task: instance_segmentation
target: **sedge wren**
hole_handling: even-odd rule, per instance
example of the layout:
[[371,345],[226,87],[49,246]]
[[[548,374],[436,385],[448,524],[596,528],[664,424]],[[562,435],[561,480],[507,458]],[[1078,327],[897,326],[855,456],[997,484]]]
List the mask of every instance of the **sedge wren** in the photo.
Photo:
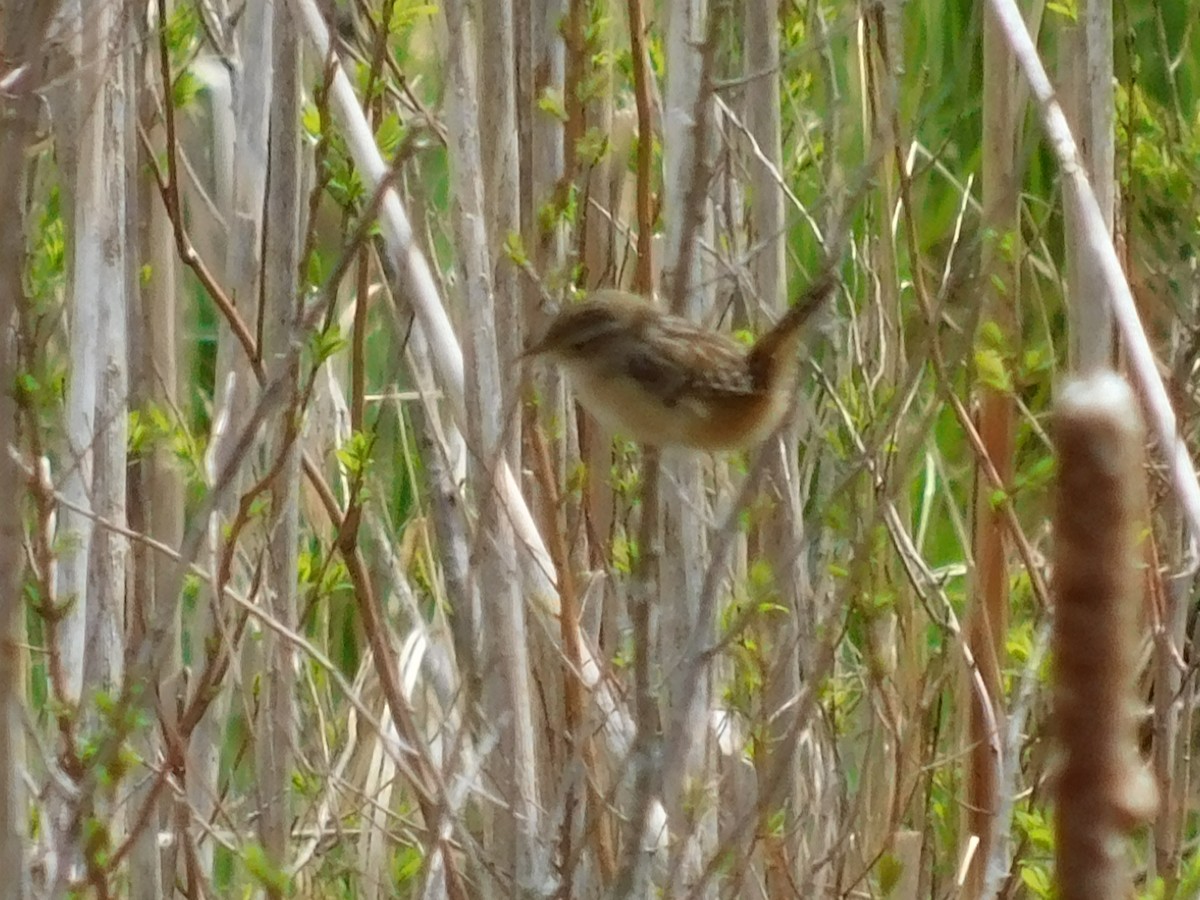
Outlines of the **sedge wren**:
[[595,291],[587,302],[564,309],[555,318],[543,338],[523,354],[547,356],[563,367],[581,404],[604,425],[639,442],[657,446],[683,446],[706,450],[728,450],[752,446],[767,437],[782,420],[796,375],[803,325],[834,290],[837,280],[828,271],[810,286],[801,300],[749,348],[728,336],[655,309],[641,298],[618,290]]

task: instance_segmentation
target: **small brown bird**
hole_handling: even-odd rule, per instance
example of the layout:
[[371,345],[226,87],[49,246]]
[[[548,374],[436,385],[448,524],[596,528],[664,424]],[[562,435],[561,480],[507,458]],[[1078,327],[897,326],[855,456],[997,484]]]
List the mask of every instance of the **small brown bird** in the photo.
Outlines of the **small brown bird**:
[[797,354],[804,324],[835,289],[836,278],[828,271],[808,288],[803,298],[749,348],[730,337],[660,311],[634,295],[614,290],[595,291],[587,302],[564,309],[555,318],[542,340],[528,350],[526,356],[543,355],[563,366],[582,405],[607,427],[642,443],[659,446],[683,446],[707,450],[728,450],[752,446],[767,437],[783,418],[798,366]]

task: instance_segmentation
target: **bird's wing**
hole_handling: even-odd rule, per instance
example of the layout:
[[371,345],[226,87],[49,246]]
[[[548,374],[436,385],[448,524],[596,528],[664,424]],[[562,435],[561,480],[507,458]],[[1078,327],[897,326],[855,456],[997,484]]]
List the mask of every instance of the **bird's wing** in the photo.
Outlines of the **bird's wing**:
[[745,349],[731,339],[697,328],[689,323],[668,322],[659,324],[663,332],[651,351],[649,344],[642,344],[632,351],[626,361],[626,372],[670,407],[690,397],[702,402],[713,397],[752,396],[760,391],[746,365]]

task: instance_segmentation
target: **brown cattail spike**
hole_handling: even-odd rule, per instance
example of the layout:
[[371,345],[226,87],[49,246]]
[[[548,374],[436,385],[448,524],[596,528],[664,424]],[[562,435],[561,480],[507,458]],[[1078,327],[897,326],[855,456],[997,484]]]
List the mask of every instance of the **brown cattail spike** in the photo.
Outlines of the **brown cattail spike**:
[[1053,433],[1059,468],[1054,528],[1056,605],[1054,619],[1055,701],[1054,726],[1064,758],[1057,784],[1056,845],[1059,896],[1064,900],[1124,900],[1132,894],[1125,836],[1154,809],[1154,787],[1137,754],[1135,681],[1141,582],[1138,543],[1144,512],[1143,429],[1133,392],[1122,378],[1111,371],[1068,382],[1056,402]]

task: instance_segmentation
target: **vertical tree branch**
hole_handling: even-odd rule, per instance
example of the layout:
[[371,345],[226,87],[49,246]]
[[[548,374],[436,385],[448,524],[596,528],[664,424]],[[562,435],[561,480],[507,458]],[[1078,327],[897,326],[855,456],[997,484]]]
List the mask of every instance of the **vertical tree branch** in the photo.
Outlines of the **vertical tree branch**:
[[[974,595],[966,635],[993,709],[980,710],[981,694],[969,690],[969,750],[966,804],[969,835],[979,838],[965,885],[969,896],[980,896],[994,842],[1008,840],[998,829],[999,777],[1003,761],[992,758],[991,731],[1005,729],[1004,694],[1002,676],[1008,632],[1009,578],[1004,523],[992,497],[993,492],[980,473],[975,491]],[[984,245],[983,309],[980,335],[999,333],[1003,346],[983,348],[1006,359],[1015,358],[1019,333],[1016,306],[1019,295],[1017,260],[1020,254],[1008,244],[1019,240],[1015,161],[1015,74],[1012,59],[993,15],[984,14],[984,118],[982,175],[983,229],[996,237]],[[979,432],[987,455],[1004,486],[1013,478],[1014,402],[1008,391],[995,384],[981,384],[979,388]]]
[[[264,220],[262,357],[267,378],[284,384],[290,396],[280,412],[274,435],[268,439],[268,459],[280,458],[270,489],[271,504],[267,524],[265,598],[275,619],[291,630],[296,627],[297,569],[299,535],[298,494],[300,475],[300,449],[296,437],[300,426],[299,359],[290,349],[298,341],[301,180],[299,123],[301,116],[299,45],[296,24],[285,5],[270,13],[263,35],[267,42],[259,51],[271,58],[268,177]],[[255,740],[260,816],[258,828],[267,859],[273,868],[282,872],[288,862],[292,818],[290,803],[293,747],[297,736],[293,651],[289,642],[272,633],[263,634],[261,652],[264,665]],[[277,884],[270,883],[267,894],[275,898],[283,896]]]
[[512,849],[513,878],[523,890],[542,882],[547,868],[542,847],[540,788],[536,756],[525,609],[520,591],[512,525],[492,498],[499,488],[499,461],[503,459],[503,393],[496,336],[497,325],[486,230],[473,24],[463,0],[450,0],[444,6],[451,42],[448,72],[449,104],[448,126],[454,194],[452,211],[464,273],[467,436],[473,457],[475,494],[481,499],[479,573],[491,596],[483,606],[484,666],[491,676],[485,684],[484,704],[501,735],[502,752],[494,758],[494,782],[507,798],[508,811],[498,811],[497,832]]
[[638,231],[637,246],[637,264],[632,287],[635,292],[647,295],[653,290],[653,199],[651,186],[654,134],[652,115],[649,63],[645,42],[647,28],[643,8],[643,0],[627,0],[635,99],[637,112],[636,213]]
[[22,643],[24,600],[21,584],[24,570],[23,531],[17,487],[20,481],[17,463],[9,449],[18,446],[16,400],[12,390],[17,382],[16,343],[7,332],[24,300],[25,241],[24,166],[19,164],[36,129],[39,103],[34,90],[37,82],[32,71],[58,3],[9,0],[0,6],[0,77],[6,84],[0,95],[0,114],[5,124],[0,130],[0,157],[10,162],[0,168],[0,262],[0,322],[5,332],[0,344],[0,484],[10,486],[9,504],[0,518],[0,868],[12,900],[24,900],[29,894],[26,793],[22,780],[26,765],[21,712],[25,687]]

